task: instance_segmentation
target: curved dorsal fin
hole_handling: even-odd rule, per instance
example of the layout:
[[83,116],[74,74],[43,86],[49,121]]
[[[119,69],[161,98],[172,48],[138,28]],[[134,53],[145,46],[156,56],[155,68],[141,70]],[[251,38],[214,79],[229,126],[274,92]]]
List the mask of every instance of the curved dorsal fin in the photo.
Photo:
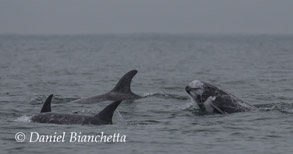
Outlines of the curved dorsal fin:
[[128,93],[132,93],[130,86],[131,86],[131,82],[133,78],[137,73],[137,70],[132,70],[128,72],[118,81],[118,83],[116,85],[110,92],[117,92]]
[[51,112],[51,103],[53,95],[54,94],[52,94],[48,96],[44,104],[43,105],[43,106],[40,113],[49,112]]
[[123,100],[118,100],[120,101],[116,101],[105,107],[102,111],[95,115],[96,118],[99,118],[103,120],[108,123],[112,123],[112,119],[114,111],[115,111],[118,106],[122,101]]

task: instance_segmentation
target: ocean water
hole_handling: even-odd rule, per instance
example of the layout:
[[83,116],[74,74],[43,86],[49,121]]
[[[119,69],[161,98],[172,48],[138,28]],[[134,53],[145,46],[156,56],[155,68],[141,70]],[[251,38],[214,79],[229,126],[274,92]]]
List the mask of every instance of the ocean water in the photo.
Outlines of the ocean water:
[[[63,36],[53,35],[49,36],[43,35],[32,36],[26,35],[0,35],[0,113],[1,117],[0,126],[1,140],[0,145],[1,153],[20,153],[24,154],[43,153],[129,153],[137,154],[174,153],[261,154],[292,154],[293,146],[293,35],[198,35],[135,34],[131,35],[75,35]],[[138,74],[134,77],[132,84],[132,91],[146,97],[132,102],[123,102],[115,113],[113,125],[94,126],[90,125],[65,125],[30,123],[29,117],[39,112],[46,97],[51,93],[55,94],[52,104],[53,112],[63,113],[93,115],[98,112],[110,102],[83,105],[66,103],[72,100],[104,93],[112,89],[123,74],[133,69],[138,70]],[[193,107],[184,89],[187,84],[195,79],[205,81],[215,85],[258,107],[258,111],[220,115],[199,114]],[[59,134],[66,133],[66,137],[72,132],[94,135],[104,133],[109,135],[116,133],[126,136],[126,142],[122,143],[71,142],[31,143],[29,139],[31,132],[37,132],[41,135]],[[26,136],[26,140],[22,142],[16,142],[15,134],[22,131]]]

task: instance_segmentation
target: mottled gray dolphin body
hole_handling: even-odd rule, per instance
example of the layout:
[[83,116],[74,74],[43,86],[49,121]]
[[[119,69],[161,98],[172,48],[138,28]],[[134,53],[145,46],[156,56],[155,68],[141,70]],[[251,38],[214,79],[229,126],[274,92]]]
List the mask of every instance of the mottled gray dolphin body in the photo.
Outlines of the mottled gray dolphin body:
[[116,101],[107,106],[100,112],[94,116],[76,115],[68,114],[56,113],[52,113],[51,110],[51,103],[53,95],[50,95],[46,100],[41,110],[41,113],[33,116],[31,119],[32,122],[43,123],[65,124],[84,124],[101,125],[112,124],[112,120],[113,114],[116,109],[121,102],[122,101]]
[[185,89],[194,103],[200,110],[206,111],[209,113],[214,113],[227,114],[231,113],[240,112],[250,111],[255,109],[257,108],[245,102],[231,94],[228,93],[218,88],[217,87],[202,81],[194,80],[187,85]]
[[126,100],[133,100],[137,99],[142,98],[142,97],[135,94],[131,91],[131,82],[133,78],[137,73],[137,70],[133,70],[128,72],[127,72],[119,81],[114,88],[110,91],[104,94],[94,96],[87,98],[75,100],[70,102],[71,103],[91,104],[109,100],[109,101]]

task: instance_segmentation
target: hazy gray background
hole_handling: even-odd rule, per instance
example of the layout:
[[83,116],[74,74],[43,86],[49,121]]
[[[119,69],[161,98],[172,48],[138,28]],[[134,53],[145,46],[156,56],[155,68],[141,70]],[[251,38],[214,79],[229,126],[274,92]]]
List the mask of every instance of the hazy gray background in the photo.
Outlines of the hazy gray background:
[[282,34],[293,33],[293,0],[201,0],[115,0],[53,0],[48,0],[44,1],[36,0],[0,0],[0,33],[41,34],[88,34],[111,33],[254,33],[271,33],[275,34],[282,33]]

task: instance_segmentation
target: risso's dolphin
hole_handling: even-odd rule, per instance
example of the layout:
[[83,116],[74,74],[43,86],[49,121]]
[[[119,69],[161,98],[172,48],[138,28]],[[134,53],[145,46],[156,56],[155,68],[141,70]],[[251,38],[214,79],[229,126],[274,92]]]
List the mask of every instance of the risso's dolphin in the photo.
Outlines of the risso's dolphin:
[[209,113],[215,113],[226,114],[238,112],[243,112],[253,110],[257,108],[245,102],[231,94],[224,91],[218,88],[217,87],[202,81],[194,80],[187,85],[185,89],[194,104],[197,105],[198,109],[205,111]]
[[75,100],[70,102],[71,103],[91,104],[109,100],[111,101],[124,100],[133,100],[137,99],[142,98],[141,96],[134,94],[131,90],[131,82],[133,78],[137,73],[137,70],[133,70],[128,72],[127,72],[119,81],[114,88],[110,91],[104,94],[94,96],[87,98]]
[[93,116],[77,115],[68,114],[56,113],[52,113],[51,110],[51,103],[53,95],[51,94],[46,100],[41,110],[41,113],[36,115],[32,116],[31,120],[32,122],[43,123],[65,124],[84,124],[101,125],[112,124],[112,120],[113,114],[116,109],[121,102],[121,99],[120,101],[116,101],[105,107],[102,111],[97,114]]

